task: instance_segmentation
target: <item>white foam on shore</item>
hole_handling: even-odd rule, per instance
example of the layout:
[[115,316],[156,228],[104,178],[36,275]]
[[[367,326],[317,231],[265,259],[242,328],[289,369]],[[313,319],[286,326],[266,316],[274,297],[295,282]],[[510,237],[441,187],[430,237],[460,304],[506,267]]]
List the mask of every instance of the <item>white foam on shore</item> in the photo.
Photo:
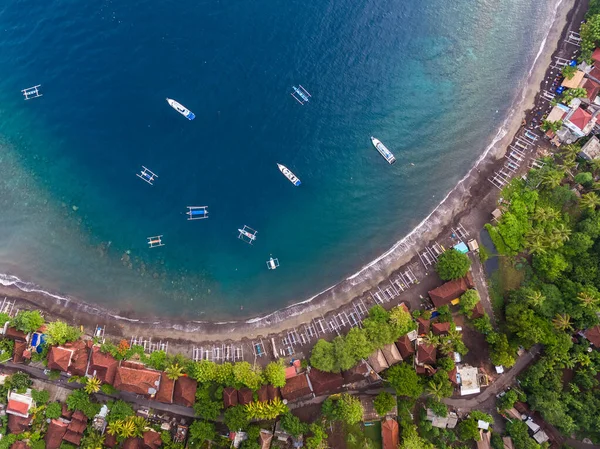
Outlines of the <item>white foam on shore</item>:
[[[343,284],[348,282],[348,289],[368,279],[374,272],[381,271],[386,265],[380,263],[390,257],[397,258],[410,250],[418,242],[413,238],[418,234],[424,231],[428,231],[438,224],[434,219],[434,214],[439,213],[453,193],[460,189],[478,167],[488,156],[494,148],[508,133],[512,115],[508,115],[499,128],[495,136],[467,173],[427,216],[409,233],[384,253],[341,282],[326,289],[305,300],[298,302],[264,315],[243,321],[256,327],[263,327],[273,323],[280,322],[287,318],[297,316],[316,308],[318,306],[311,304],[315,299]],[[0,285],[7,286],[13,286],[24,292],[37,293],[64,302],[64,306],[72,301],[91,313],[97,313],[102,311],[114,319],[143,324],[164,324],[164,322],[146,322],[113,314],[107,309],[46,291],[32,283],[24,281],[13,275],[0,273]],[[523,80],[523,86],[520,99],[515,99],[512,109],[514,111],[521,107],[526,100],[528,89],[539,87],[529,85],[539,59],[543,54],[549,36],[557,16],[559,8],[564,0],[557,0],[547,25],[547,32],[541,42],[540,46],[527,75]],[[195,320],[190,322],[196,324],[227,325],[238,324],[242,321],[228,321],[216,322]],[[184,330],[184,326],[180,324],[173,324],[171,328]],[[188,331],[195,331],[199,328],[187,328]]]

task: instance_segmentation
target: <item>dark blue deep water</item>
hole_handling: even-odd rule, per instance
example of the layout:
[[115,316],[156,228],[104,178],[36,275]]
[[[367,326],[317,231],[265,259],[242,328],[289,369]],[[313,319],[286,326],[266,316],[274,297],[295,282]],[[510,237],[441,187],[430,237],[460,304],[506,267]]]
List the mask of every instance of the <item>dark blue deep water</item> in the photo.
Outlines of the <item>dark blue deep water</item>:
[[[309,297],[347,277],[398,240],[427,215],[465,173],[494,136],[517,97],[547,29],[555,1],[539,0],[274,0],[270,1],[8,0],[0,4],[0,270],[47,290],[137,314],[160,313],[207,319],[259,314]],[[398,162],[390,167],[371,146],[370,135],[378,136],[396,155]],[[186,205],[209,205],[209,220],[186,222]],[[175,98],[197,114],[190,123],[166,105],[165,97]],[[312,93],[312,102],[302,107],[289,95],[293,84],[302,84]],[[253,247],[236,240],[238,228],[245,224],[259,231]],[[276,162],[289,166],[303,181],[297,189],[278,172]],[[160,176],[152,187],[134,175],[144,164]],[[40,83],[44,97],[24,102],[19,90]],[[162,233],[166,246],[149,250],[145,238]],[[272,253],[282,265],[273,273],[264,264]]]

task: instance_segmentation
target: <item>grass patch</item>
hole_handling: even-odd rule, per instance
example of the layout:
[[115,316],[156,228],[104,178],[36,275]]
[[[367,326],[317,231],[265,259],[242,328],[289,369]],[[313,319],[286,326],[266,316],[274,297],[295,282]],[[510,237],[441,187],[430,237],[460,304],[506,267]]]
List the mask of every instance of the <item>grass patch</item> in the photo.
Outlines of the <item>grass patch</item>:
[[503,317],[504,303],[507,293],[520,287],[524,280],[525,276],[525,271],[521,265],[515,263],[513,258],[502,256],[498,256],[498,269],[491,275],[489,288],[490,299],[495,313],[498,318]]

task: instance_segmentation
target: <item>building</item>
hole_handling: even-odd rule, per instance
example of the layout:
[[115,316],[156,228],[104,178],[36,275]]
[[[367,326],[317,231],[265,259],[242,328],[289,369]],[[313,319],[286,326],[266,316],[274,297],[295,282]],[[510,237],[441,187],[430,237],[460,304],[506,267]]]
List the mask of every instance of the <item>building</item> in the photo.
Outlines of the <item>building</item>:
[[600,140],[596,136],[592,136],[583,146],[578,156],[589,161],[600,158]]
[[464,366],[457,369],[457,373],[460,378],[460,392],[462,396],[467,395],[476,394],[480,393],[480,385],[478,379],[478,368],[468,366]]
[[476,319],[481,318],[485,315],[485,312],[482,304],[480,300],[472,310],[471,313],[471,318],[472,320]]
[[12,414],[8,414],[8,426],[9,433],[13,434],[17,434],[17,435],[29,430],[29,426],[31,425],[32,417],[28,417],[26,418]]
[[[187,376],[183,376],[178,378],[175,384],[173,398],[173,402],[179,405],[187,407],[193,407],[195,400],[195,396],[197,388],[197,382],[193,379]],[[167,376],[163,376],[163,379]]]
[[437,351],[435,346],[430,344],[420,344],[417,348],[416,365],[431,365],[436,363],[437,357]]
[[480,430],[480,439],[477,443],[477,449],[491,449],[491,433],[486,431]]
[[113,385],[118,365],[118,361],[113,356],[108,353],[102,353],[99,346],[93,346],[91,353],[90,363],[86,374],[91,377],[97,377],[101,382]]
[[417,317],[418,331],[418,335],[425,335],[429,333],[430,329],[430,321],[431,320],[420,317],[418,319]]
[[378,349],[368,357],[368,362],[375,372],[379,373],[388,368],[389,366],[382,351]]
[[[565,117],[563,121],[563,126],[569,129],[576,139],[586,136],[590,133],[596,121],[595,116],[591,113],[578,106],[574,106],[571,110]],[[558,132],[559,138],[561,137]]]
[[365,360],[361,360],[358,364],[349,370],[345,371],[342,373],[344,380],[345,385],[355,384],[354,383],[366,381],[370,383],[382,380],[369,364]]
[[86,429],[88,420],[86,416],[80,411],[74,412],[66,432],[63,437],[63,440],[76,446],[79,446],[84,433]]
[[327,393],[328,394],[332,394],[342,389],[344,383],[344,379],[342,375],[338,373],[327,373],[311,367],[308,372],[308,376],[312,385],[314,394],[317,396]]
[[584,332],[584,334],[585,338],[594,346],[597,348],[600,348],[600,325],[597,325],[593,327],[588,329]]
[[452,412],[448,412],[447,417],[441,417],[435,414],[433,410],[427,408],[427,415],[426,419],[431,422],[433,427],[442,428],[447,428],[452,429],[456,427],[458,421],[458,417],[456,413]]
[[88,363],[89,353],[89,348],[88,343],[82,340],[77,341],[60,346],[54,346],[50,348],[48,355],[48,362],[47,367],[50,369],[69,373],[74,375],[81,376],[85,375]]
[[405,336],[400,337],[396,343],[396,345],[402,358],[407,359],[415,353],[415,349],[413,344],[408,335],[403,335]]
[[143,364],[132,362],[123,362],[117,368],[114,383],[114,387],[123,391],[127,391],[133,393],[148,396],[154,396],[160,387],[161,377],[161,372],[145,368]]
[[227,408],[235,406],[238,404],[238,399],[237,390],[231,387],[228,387],[223,390],[223,402],[224,408]]
[[579,87],[583,80],[586,73],[580,70],[577,70],[577,71],[571,79],[565,78],[561,85],[567,89],[571,89]]
[[386,417],[381,426],[382,430],[382,435],[383,449],[397,449],[399,445],[399,429],[397,421],[393,418],[390,417]]
[[48,427],[45,437],[46,449],[58,449],[62,443],[63,438],[67,430],[69,423],[70,422],[62,418],[52,419]]
[[432,331],[434,335],[443,336],[443,335],[447,335],[450,330],[451,324],[448,322],[440,323],[442,322],[434,322],[432,326]]
[[27,349],[28,344],[24,341],[20,340],[15,340],[14,342],[13,355],[13,363],[23,363],[25,359],[24,354]]
[[246,405],[252,402],[253,400],[253,391],[250,389],[245,387],[238,390],[238,404],[242,405]]
[[386,345],[382,348],[382,352],[388,365],[391,366],[402,361],[402,357],[395,344],[391,342],[391,344]]
[[313,389],[309,379],[305,373],[301,373],[294,377],[288,379],[285,386],[281,388],[281,396],[289,402],[298,400],[304,398],[310,398],[314,397]]
[[156,401],[164,403],[169,404],[173,403],[173,397],[175,384],[174,380],[168,378],[168,377],[164,371],[161,375],[161,379],[160,386],[154,398]]
[[153,430],[149,430],[143,433],[143,440],[142,445],[144,449],[158,449],[162,444],[161,434]]
[[436,308],[448,305],[453,301],[457,299],[468,290],[475,287],[471,273],[469,272],[465,277],[449,281],[440,286],[428,292],[431,299]]
[[260,445],[261,449],[269,449],[271,446],[273,437],[273,433],[270,431],[261,428],[259,437],[260,441]]
[[511,437],[502,437],[504,449],[515,449]]
[[24,418],[29,418],[30,410],[35,407],[35,403],[31,395],[31,391],[29,388],[25,393],[21,394],[14,391],[11,391],[8,396],[8,401],[6,409],[7,414],[16,416]]
[[541,444],[548,441],[549,440],[549,436],[542,430],[540,430],[534,434],[533,437],[535,441],[539,444]]

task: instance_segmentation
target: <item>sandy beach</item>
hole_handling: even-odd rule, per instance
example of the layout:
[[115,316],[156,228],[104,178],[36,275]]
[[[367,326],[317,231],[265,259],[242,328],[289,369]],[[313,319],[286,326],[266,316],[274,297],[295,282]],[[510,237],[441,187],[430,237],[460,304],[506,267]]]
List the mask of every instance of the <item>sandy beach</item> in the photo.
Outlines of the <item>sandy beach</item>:
[[420,283],[387,303],[390,307],[402,301],[418,305],[419,296],[440,282],[435,273],[427,273],[417,257],[418,250],[451,233],[450,229],[460,223],[471,236],[477,236],[484,224],[489,221],[491,212],[496,207],[499,191],[487,179],[501,165],[504,154],[520,129],[524,119],[529,119],[528,112],[534,107],[537,95],[548,74],[550,62],[555,53],[565,54],[560,45],[567,30],[577,30],[587,7],[587,1],[561,0],[556,9],[553,24],[520,93],[514,103],[513,112],[504,123],[499,123],[496,136],[467,174],[427,218],[420,223],[410,234],[394,245],[384,254],[338,284],[311,298],[267,315],[242,321],[220,322],[203,322],[122,316],[116,312],[77,300],[48,295],[39,291],[24,291],[14,286],[0,286],[0,295],[17,300],[17,306],[44,309],[49,317],[57,317],[93,329],[96,324],[105,324],[107,336],[130,338],[134,335],[151,336],[153,340],[168,340],[185,352],[185,347],[205,342],[249,340],[261,337],[268,338],[329,314],[360,298],[367,304],[374,304],[369,291],[388,279],[407,265],[414,268]]

